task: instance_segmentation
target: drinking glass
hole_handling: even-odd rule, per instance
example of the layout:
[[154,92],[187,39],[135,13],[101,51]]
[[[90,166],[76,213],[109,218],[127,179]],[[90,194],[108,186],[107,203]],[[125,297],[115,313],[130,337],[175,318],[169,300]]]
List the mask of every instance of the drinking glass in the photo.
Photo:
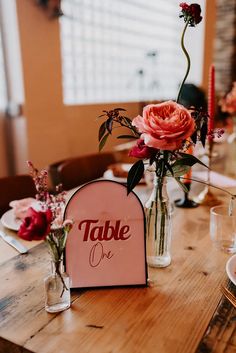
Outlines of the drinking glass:
[[214,245],[219,249],[225,252],[230,253],[236,253],[236,210],[234,209],[233,213],[230,217],[229,212],[229,207],[225,206],[215,206],[210,209],[210,235]]

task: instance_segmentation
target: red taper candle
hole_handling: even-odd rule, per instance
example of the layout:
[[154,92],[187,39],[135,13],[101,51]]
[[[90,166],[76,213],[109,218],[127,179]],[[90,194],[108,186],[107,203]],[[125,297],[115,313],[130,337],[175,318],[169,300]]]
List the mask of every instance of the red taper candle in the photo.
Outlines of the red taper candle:
[[[192,181],[188,179],[191,179],[192,175],[192,166],[186,174],[184,174],[183,179],[183,183],[186,184],[190,184],[191,182]],[[193,147],[191,143],[186,151],[186,153],[193,155]]]
[[213,131],[214,127],[215,108],[215,69],[214,65],[211,65],[210,67],[209,74],[208,93],[208,113],[209,117],[208,124],[208,133],[210,133]]

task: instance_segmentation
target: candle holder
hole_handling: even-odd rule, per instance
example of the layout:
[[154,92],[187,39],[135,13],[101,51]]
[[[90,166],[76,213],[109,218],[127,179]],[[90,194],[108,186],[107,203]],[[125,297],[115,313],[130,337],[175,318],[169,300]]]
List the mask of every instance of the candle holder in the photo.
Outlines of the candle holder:
[[[183,198],[179,199],[174,201],[176,207],[185,208],[194,208],[198,206],[199,206],[199,204],[193,200],[189,198],[189,195],[191,186],[192,168],[190,168],[188,172],[183,176],[183,182],[186,188]],[[190,141],[188,148],[187,149],[187,153],[192,154],[193,154],[193,147]]]
[[222,203],[221,200],[220,200],[212,193],[210,185],[210,174],[211,170],[213,153],[213,149],[214,143],[212,138],[209,138],[208,143],[208,154],[207,152],[208,158],[208,162],[209,160],[208,167],[209,167],[207,171],[207,179],[205,188],[202,191],[194,200],[204,206],[210,206],[210,207],[218,205]]
[[199,203],[198,203],[193,200],[189,198],[189,194],[191,186],[191,181],[187,182],[184,183],[184,184],[188,191],[184,192],[184,194],[183,198],[179,199],[174,201],[176,207],[183,208],[195,208],[199,206]]

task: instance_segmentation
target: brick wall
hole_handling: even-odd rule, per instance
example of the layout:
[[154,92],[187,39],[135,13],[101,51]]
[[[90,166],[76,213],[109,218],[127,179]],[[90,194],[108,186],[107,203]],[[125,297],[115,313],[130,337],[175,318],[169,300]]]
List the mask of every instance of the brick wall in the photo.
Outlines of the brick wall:
[[220,96],[229,91],[231,87],[233,81],[236,81],[236,0],[217,0],[216,30],[216,33],[214,49],[214,61],[216,69],[216,90]]

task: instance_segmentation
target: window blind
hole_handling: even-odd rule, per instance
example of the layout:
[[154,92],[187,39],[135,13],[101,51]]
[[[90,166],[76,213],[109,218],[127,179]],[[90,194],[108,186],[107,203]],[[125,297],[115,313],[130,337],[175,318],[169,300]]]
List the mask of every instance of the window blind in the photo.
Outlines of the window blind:
[[6,93],[6,86],[5,71],[3,55],[2,37],[1,34],[1,27],[0,29],[0,110],[2,111],[6,109],[7,102]]
[[[179,12],[179,0],[66,0],[62,0],[62,7],[64,16],[60,19],[61,31],[63,94],[65,104],[84,104],[118,102],[141,101],[165,99],[175,99],[179,85],[185,73],[186,62],[180,47],[180,38],[183,27],[183,21],[178,18]],[[194,42],[195,46],[202,45]]]

